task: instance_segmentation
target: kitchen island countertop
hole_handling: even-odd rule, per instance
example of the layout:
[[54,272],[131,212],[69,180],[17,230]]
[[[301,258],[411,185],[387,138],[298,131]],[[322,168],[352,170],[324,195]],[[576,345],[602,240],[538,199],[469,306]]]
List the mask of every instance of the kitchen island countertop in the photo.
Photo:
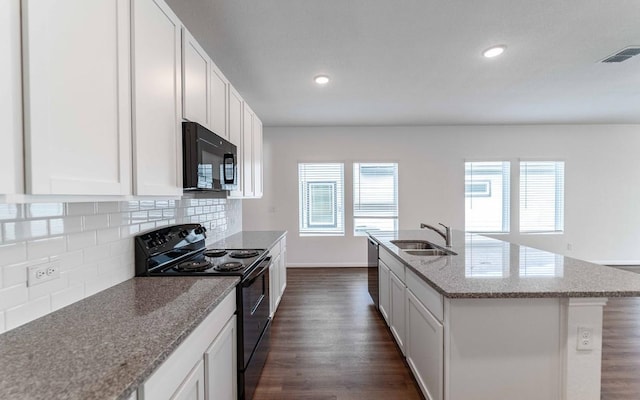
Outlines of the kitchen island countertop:
[[409,254],[393,244],[390,240],[403,239],[425,240],[444,247],[443,239],[434,232],[425,230],[401,230],[393,232],[382,232],[370,233],[371,237],[394,256],[445,297],[454,298],[519,298],[582,297],[631,297],[640,296],[640,274],[620,270],[488,237],[454,230],[451,250],[458,254],[449,256],[417,256]]
[[124,282],[29,323],[0,335],[0,399],[83,399],[127,399],[198,325],[235,287],[240,280],[236,277],[137,277]]

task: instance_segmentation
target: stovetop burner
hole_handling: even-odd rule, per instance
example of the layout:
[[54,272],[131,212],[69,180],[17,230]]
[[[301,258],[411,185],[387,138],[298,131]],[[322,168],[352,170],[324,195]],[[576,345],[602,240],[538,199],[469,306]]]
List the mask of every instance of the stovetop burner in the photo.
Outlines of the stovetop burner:
[[230,257],[235,258],[249,258],[254,257],[259,255],[259,252],[256,250],[235,250],[237,251],[233,251],[230,253]]
[[210,257],[219,257],[223,256],[227,254],[227,251],[223,249],[209,249],[204,252],[204,254],[205,256]]
[[226,262],[215,266],[214,270],[215,269],[219,271],[234,271],[242,269],[246,266],[240,262]]
[[194,260],[192,261],[187,261],[179,264],[174,268],[178,271],[183,272],[199,272],[207,270],[211,267],[211,263],[204,260],[200,261]]

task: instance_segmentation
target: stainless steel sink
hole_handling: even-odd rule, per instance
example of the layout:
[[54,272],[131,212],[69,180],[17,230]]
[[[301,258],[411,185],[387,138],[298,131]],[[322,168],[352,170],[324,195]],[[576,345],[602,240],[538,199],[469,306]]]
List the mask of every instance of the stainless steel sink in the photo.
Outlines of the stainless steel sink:
[[419,256],[440,256],[457,255],[457,253],[447,249],[442,248],[427,241],[421,240],[391,240],[390,242],[395,245],[406,253],[410,255]]
[[390,242],[397,246],[399,248],[403,250],[412,249],[418,250],[431,249],[438,249],[438,247],[434,245],[427,241],[421,240],[391,240]]
[[458,254],[451,251],[440,249],[425,249],[423,250],[404,250],[404,252],[411,255],[420,256],[442,256],[454,255]]

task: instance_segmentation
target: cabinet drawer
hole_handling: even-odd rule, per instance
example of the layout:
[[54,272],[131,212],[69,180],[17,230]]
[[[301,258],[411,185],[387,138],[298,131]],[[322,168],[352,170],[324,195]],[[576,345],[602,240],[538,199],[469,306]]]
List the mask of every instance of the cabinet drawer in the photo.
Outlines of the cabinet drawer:
[[389,268],[390,270],[394,272],[399,279],[403,282],[405,282],[405,266],[390,253],[386,250],[380,246],[379,251],[379,259],[383,261]]
[[443,321],[443,296],[425,282],[412,271],[407,269],[405,283],[408,288],[416,297],[439,321]]

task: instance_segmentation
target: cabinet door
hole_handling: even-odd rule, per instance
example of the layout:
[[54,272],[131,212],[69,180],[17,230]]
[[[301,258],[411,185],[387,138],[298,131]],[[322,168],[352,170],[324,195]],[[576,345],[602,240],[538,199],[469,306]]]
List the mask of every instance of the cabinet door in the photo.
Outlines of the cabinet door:
[[246,198],[251,198],[255,196],[254,189],[255,185],[254,178],[254,159],[253,138],[254,114],[250,107],[245,103],[243,103],[243,144],[242,148],[243,154],[243,196]]
[[403,282],[391,271],[390,276],[389,288],[390,292],[390,304],[389,309],[390,329],[403,354],[405,353],[405,318],[406,288]]
[[204,400],[204,378],[204,367],[203,362],[201,359],[192,370],[174,394],[169,398],[172,400]]
[[270,305],[270,315],[272,319],[274,315],[277,307],[277,299],[279,275],[278,267],[274,261],[270,266],[269,271],[269,291],[270,297],[269,295]]
[[24,192],[23,181],[23,168],[22,103],[21,70],[20,2],[20,0],[2,0],[0,4],[0,54],[4,55],[0,59],[0,137],[2,144],[0,151],[0,194],[9,194],[20,193]]
[[24,1],[22,11],[24,78],[25,156],[27,191],[32,194],[108,195],[131,194],[131,102],[130,57],[130,0],[66,0],[62,1]]
[[242,198],[243,196],[244,173],[243,156],[243,114],[242,110],[243,106],[243,102],[242,98],[234,88],[229,84],[229,132],[230,142],[237,146],[237,163],[238,189],[229,193],[229,198]]
[[[211,80],[210,101],[211,105],[210,109],[211,119],[211,130],[218,135],[230,141],[230,137],[228,127],[228,100],[228,93],[229,83],[225,76],[221,72],[212,61],[211,66]],[[238,143],[233,143],[237,145],[238,147]]]
[[134,179],[135,195],[182,195],[182,189],[181,74],[181,22],[162,0],[134,0],[133,5],[133,33],[134,125]]
[[407,316],[406,357],[407,361],[423,393],[428,400],[441,400],[443,396],[443,371],[444,367],[443,358],[443,326],[409,290],[407,290]]
[[287,284],[286,259],[286,248],[282,247],[279,259],[279,265],[280,269],[279,274],[279,295],[281,299]]
[[254,121],[253,130],[253,165],[254,171],[253,176],[254,188],[254,197],[261,198],[263,194],[263,126],[261,121],[254,113],[253,123]]
[[183,118],[189,121],[196,122],[210,129],[210,86],[211,60],[207,54],[188,31],[184,26],[182,29],[182,78],[183,100],[182,98],[183,112]]
[[237,366],[236,317],[233,316],[214,340],[211,345],[206,351],[204,355],[205,365],[205,400],[236,400],[237,396]]
[[385,321],[389,324],[390,296],[390,271],[388,267],[379,259],[379,309]]

